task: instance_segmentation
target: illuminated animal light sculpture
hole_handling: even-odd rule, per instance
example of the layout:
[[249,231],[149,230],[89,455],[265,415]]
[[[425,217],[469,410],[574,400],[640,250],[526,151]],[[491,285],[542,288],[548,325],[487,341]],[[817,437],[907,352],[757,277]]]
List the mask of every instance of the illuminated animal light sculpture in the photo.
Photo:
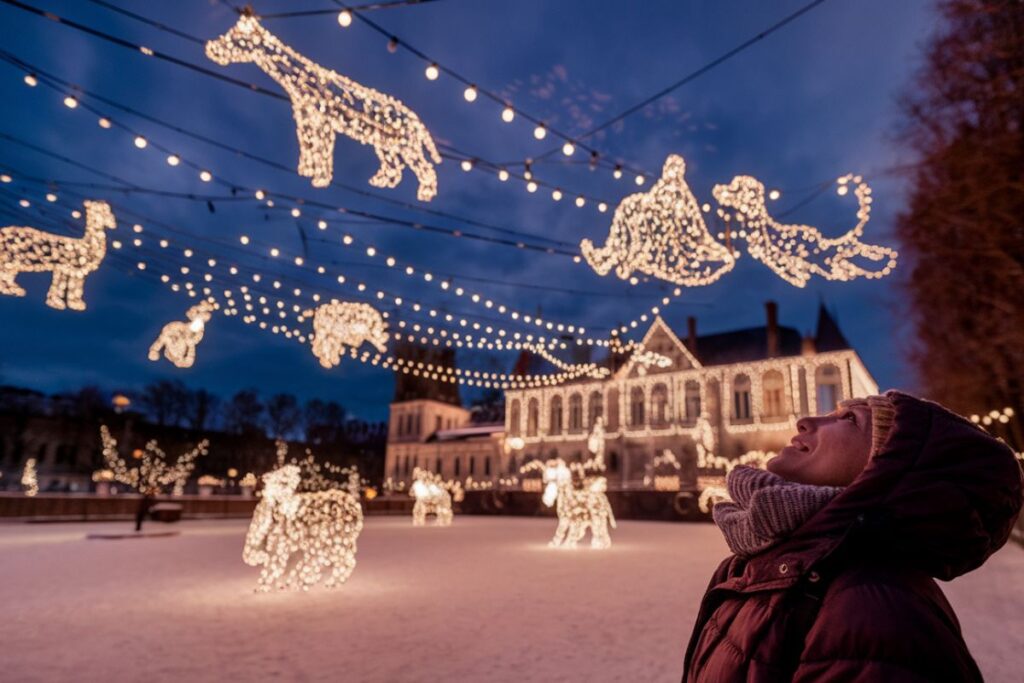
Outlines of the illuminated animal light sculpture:
[[356,566],[356,542],[363,525],[363,517],[358,498],[347,491],[335,488],[309,492],[296,492],[303,480],[300,465],[288,464],[279,467],[263,476],[264,486],[261,499],[255,510],[245,541],[242,558],[247,565],[262,567],[256,590],[265,593],[273,588],[307,590],[319,582],[324,572],[330,572],[323,586],[330,588],[344,584]]
[[312,344],[312,351],[323,367],[330,368],[339,364],[346,346],[357,348],[365,342],[369,343],[382,353],[386,351],[387,340],[386,325],[380,313],[369,304],[333,301],[320,305],[315,311],[305,311],[302,316],[313,317],[314,334]]
[[35,458],[28,458],[25,463],[21,479],[21,485],[23,486],[25,495],[29,497],[33,497],[37,495],[39,490]]
[[616,209],[607,241],[603,247],[598,248],[587,238],[580,243],[582,254],[599,275],[606,275],[613,267],[619,278],[629,279],[636,271],[683,286],[698,286],[712,283],[733,268],[735,260],[730,250],[715,240],[708,230],[698,204],[685,179],[685,162],[681,156],[671,154],[665,161],[662,175],[649,192],[627,196]]
[[816,274],[828,280],[848,281],[859,277],[880,278],[889,274],[897,264],[897,251],[884,246],[864,244],[860,240],[870,216],[871,190],[861,177],[850,174],[838,179],[838,194],[846,195],[852,182],[858,202],[857,222],[848,232],[836,238],[825,238],[818,229],[807,225],[779,223],[769,215],[766,205],[764,185],[751,176],[737,176],[727,185],[716,185],[712,193],[721,206],[732,210],[732,217],[720,208],[718,214],[729,222],[734,218],[739,227],[738,236],[746,239],[748,252],[769,267],[785,280],[796,287],[804,287],[811,277]]
[[18,274],[24,272],[52,272],[52,281],[46,297],[46,305],[56,309],[84,310],[86,306],[83,296],[84,280],[87,275],[98,268],[106,254],[106,241],[105,230],[116,228],[116,222],[109,205],[100,201],[85,201],[86,225],[83,237],[77,238],[54,235],[31,227],[9,226],[0,229],[0,294],[24,297],[25,291],[14,281]]
[[[611,546],[609,527],[616,528],[616,522],[607,495],[607,479],[603,476],[595,476],[587,473],[604,470],[604,432],[602,419],[598,418],[588,441],[588,448],[594,456],[582,464],[567,465],[563,459],[552,459],[545,462],[535,461],[528,463],[520,469],[521,474],[538,469],[542,472],[543,493],[542,502],[549,507],[555,505],[558,518],[558,526],[549,545],[553,547],[575,548],[589,529],[591,533],[591,548],[604,549]],[[579,480],[581,484],[577,486],[574,480]]]
[[395,98],[362,85],[338,73],[320,66],[286,45],[261,25],[256,17],[247,12],[242,15],[234,27],[218,38],[207,42],[205,50],[207,57],[221,65],[242,62],[252,62],[280,85],[291,100],[300,150],[298,174],[311,178],[315,187],[327,187],[333,177],[333,153],[336,134],[343,134],[362,144],[373,146],[382,165],[369,182],[376,187],[394,187],[401,181],[403,169],[408,167],[419,180],[417,196],[422,201],[430,201],[437,194],[437,178],[434,165],[441,163],[441,158],[427,129],[415,113]]
[[435,514],[435,526],[450,526],[453,519],[452,496],[440,475],[421,468],[415,467],[413,473],[413,481],[409,495],[415,498],[412,516],[413,526],[425,526],[428,515]]
[[180,368],[189,368],[194,364],[196,347],[203,338],[205,325],[210,319],[213,311],[217,308],[217,304],[210,300],[205,300],[187,310],[186,314],[189,322],[173,321],[166,324],[157,339],[151,346],[148,353],[149,360],[158,361],[162,352],[171,363]]

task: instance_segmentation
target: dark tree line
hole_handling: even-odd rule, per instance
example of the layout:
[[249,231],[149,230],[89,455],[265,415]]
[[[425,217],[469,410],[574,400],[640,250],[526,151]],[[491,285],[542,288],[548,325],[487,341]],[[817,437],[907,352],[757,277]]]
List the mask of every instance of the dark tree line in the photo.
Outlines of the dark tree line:
[[1012,406],[1017,416],[1002,432],[1018,449],[1024,447],[1020,425],[1024,410],[1021,381],[1024,376],[1024,3],[1017,0],[944,0],[938,4],[944,22],[928,47],[925,65],[905,99],[906,126],[902,136],[919,160],[908,172],[910,188],[909,206],[897,223],[907,270],[906,290],[913,307],[913,319],[919,341],[914,361],[927,394],[967,415]]

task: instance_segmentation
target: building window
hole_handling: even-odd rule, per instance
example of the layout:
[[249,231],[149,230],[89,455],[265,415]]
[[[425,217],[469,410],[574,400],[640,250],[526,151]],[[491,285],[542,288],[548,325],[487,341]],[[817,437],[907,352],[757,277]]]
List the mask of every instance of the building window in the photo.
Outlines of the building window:
[[782,373],[777,370],[771,370],[763,374],[762,380],[763,400],[762,410],[765,417],[781,417],[785,415],[784,388],[784,379]]
[[619,426],[619,414],[620,410],[619,401],[619,393],[618,389],[613,388],[608,390],[606,413],[607,418],[605,422],[606,428],[613,431],[618,430]]
[[588,405],[588,425],[592,428],[598,417],[603,416],[603,399],[600,391],[593,391],[590,395]]
[[474,476],[475,472],[475,456],[470,456],[469,461],[469,474]]
[[491,457],[486,455],[484,462],[484,475],[489,477],[491,474]]
[[517,471],[517,459],[514,453],[510,457],[508,465],[508,474],[515,474]]
[[735,377],[733,383],[733,420],[749,420],[751,417],[751,385],[749,377],[743,373]]
[[396,478],[401,476],[400,458],[396,457],[395,460],[393,470],[393,477]]
[[668,390],[666,385],[659,383],[653,387],[651,396],[652,406],[652,425],[659,428],[665,428],[668,424]]
[[436,460],[436,472],[439,474],[443,473],[442,472],[442,461],[440,457],[439,456]]
[[608,471],[613,473],[618,472],[619,464],[619,460],[618,453],[614,451],[609,452],[607,468],[608,466]]
[[440,431],[442,427],[442,420],[441,416],[435,416],[435,431]]
[[556,396],[551,399],[549,430],[549,434],[554,435],[559,435],[562,431],[562,400],[560,396]]
[[822,415],[833,411],[843,399],[841,374],[839,368],[832,364],[825,364],[817,368],[815,372],[815,378],[818,414]]
[[530,399],[528,405],[527,428],[527,436],[532,437],[537,436],[539,420],[539,403],[537,399]]
[[461,457],[456,457],[454,460],[454,476],[457,478],[461,476]]
[[509,413],[509,428],[511,436],[519,436],[521,428],[520,419],[521,406],[519,400],[516,399],[511,402]]
[[700,384],[695,380],[689,380],[685,383],[684,390],[684,399],[685,421],[690,424],[694,424],[701,414],[701,407]]
[[569,399],[569,432],[579,432],[583,430],[583,409],[582,396],[578,393],[573,393]]
[[634,387],[630,393],[630,425],[635,428],[643,426],[645,421],[645,399],[642,387]]

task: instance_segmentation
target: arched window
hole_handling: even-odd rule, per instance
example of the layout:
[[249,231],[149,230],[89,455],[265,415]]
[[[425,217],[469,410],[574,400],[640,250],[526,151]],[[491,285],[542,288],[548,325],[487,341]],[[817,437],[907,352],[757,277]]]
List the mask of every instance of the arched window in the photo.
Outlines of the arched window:
[[508,474],[515,474],[517,471],[517,456],[513,453],[510,457],[508,465]]
[[456,457],[454,460],[454,476],[457,478],[461,476],[461,457]]
[[569,398],[568,406],[569,408],[569,432],[579,432],[583,430],[583,404],[581,394],[577,393],[573,393]]
[[443,473],[442,472],[442,461],[440,457],[439,456],[436,460],[436,472],[439,474]]
[[469,475],[475,475],[475,456],[470,456],[469,461]]
[[834,410],[843,399],[841,374],[839,368],[832,364],[827,364],[817,367],[815,373],[815,378],[818,414],[825,414]]
[[620,398],[618,389],[614,388],[608,390],[605,413],[607,417],[605,421],[606,428],[613,431],[619,429],[620,415]]
[[643,426],[645,422],[645,399],[642,387],[633,387],[630,392],[630,426],[635,428]]
[[491,476],[491,457],[486,455],[484,462],[484,476]]
[[751,417],[751,385],[750,378],[744,374],[738,374],[733,381],[733,411],[732,416],[734,420],[749,420]]
[[520,417],[521,408],[519,399],[515,399],[511,403],[509,411],[509,428],[511,436],[519,436],[521,428],[520,421]]
[[401,476],[401,462],[400,458],[396,457],[395,460],[393,470],[393,477],[396,478]]
[[596,421],[597,417],[603,416],[603,398],[600,391],[592,391],[589,397],[588,404],[588,425],[592,428]]
[[684,386],[684,414],[686,423],[690,424],[694,424],[701,414],[701,405],[700,386],[697,380],[688,380]]
[[563,408],[561,396],[555,396],[551,399],[550,408],[550,417],[548,434],[557,435],[561,434],[563,426]]
[[665,384],[659,383],[652,388],[651,399],[652,415],[651,417],[652,425],[657,428],[665,428],[668,424],[668,390]]
[[619,464],[619,457],[617,451],[611,451],[608,456],[608,461],[607,465],[608,471],[613,473],[618,472]]
[[782,373],[778,370],[768,370],[762,377],[762,387],[763,395],[762,408],[764,417],[782,417],[786,414],[784,395],[785,395],[784,380]]
[[538,432],[539,418],[539,403],[537,399],[533,398],[528,401],[527,418],[527,436],[532,437],[537,436]]

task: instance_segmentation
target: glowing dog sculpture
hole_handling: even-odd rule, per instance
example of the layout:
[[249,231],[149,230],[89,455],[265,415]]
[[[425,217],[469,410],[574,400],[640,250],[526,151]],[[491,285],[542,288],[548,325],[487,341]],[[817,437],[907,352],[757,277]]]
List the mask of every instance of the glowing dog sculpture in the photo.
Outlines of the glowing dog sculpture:
[[381,353],[386,351],[387,340],[386,325],[380,313],[369,304],[333,301],[319,306],[315,311],[306,311],[302,314],[306,317],[313,317],[314,338],[312,344],[312,351],[323,367],[330,368],[339,364],[346,346],[355,349],[367,341]]
[[252,62],[280,85],[291,100],[300,150],[298,174],[311,178],[315,187],[327,187],[333,178],[333,154],[336,134],[343,134],[362,144],[373,146],[381,165],[369,182],[376,187],[393,188],[401,181],[403,169],[407,167],[415,174],[419,182],[417,197],[423,201],[430,201],[437,193],[437,178],[434,165],[441,163],[441,158],[429,133],[416,114],[397,99],[360,84],[338,73],[320,66],[286,45],[262,26],[256,17],[247,12],[242,15],[234,27],[218,38],[207,42],[205,50],[207,57],[221,65],[242,62]]
[[[520,471],[524,473],[540,469],[544,486],[542,500],[548,508],[555,504],[559,522],[553,538],[548,544],[553,547],[575,548],[589,529],[591,533],[591,548],[604,549],[611,546],[609,527],[616,528],[614,515],[606,494],[608,480],[603,476],[595,476],[589,472],[604,470],[604,431],[602,418],[598,417],[588,441],[588,448],[594,456],[584,463],[568,465],[561,459],[552,459],[545,462],[533,461],[523,466]],[[574,483],[574,479],[581,480],[579,487]]]
[[[737,176],[727,185],[716,185],[713,190],[714,197],[726,209],[731,209],[739,227],[745,230],[748,252],[773,270],[782,278],[796,287],[803,287],[814,274],[829,280],[848,281],[859,277],[880,278],[889,274],[897,264],[897,252],[887,247],[862,243],[860,239],[870,216],[871,190],[861,177],[850,174],[838,179],[838,194],[846,195],[850,184],[854,184],[854,193],[858,200],[857,223],[846,233],[836,238],[825,238],[817,228],[805,225],[779,223],[767,212],[764,184],[751,176]],[[720,209],[719,214],[727,218],[726,213]]]
[[452,506],[453,496],[440,475],[421,468],[415,467],[413,474],[413,483],[410,490],[410,496],[415,498],[412,516],[413,526],[425,526],[428,515],[435,514],[435,526],[450,526],[453,519],[453,511]]
[[56,309],[84,310],[86,306],[83,298],[84,278],[98,268],[106,253],[106,241],[105,230],[116,228],[116,222],[109,205],[100,201],[85,201],[86,227],[82,238],[59,236],[30,227],[10,226],[0,229],[0,294],[23,297],[26,291],[15,283],[16,276],[23,272],[52,272],[52,281],[46,297],[46,305]]
[[194,364],[196,347],[204,335],[205,323],[209,321],[217,305],[213,301],[205,300],[185,312],[189,322],[173,321],[166,324],[157,339],[151,346],[148,353],[149,360],[158,361],[162,352],[171,363],[180,368],[189,368]]
[[302,479],[301,469],[296,463],[279,467],[263,476],[264,486],[261,500],[255,510],[245,541],[243,560],[251,566],[262,566],[256,590],[265,593],[276,585],[280,589],[308,589],[317,583],[325,571],[331,573],[324,584],[328,589],[343,584],[350,576],[356,564],[356,541],[363,525],[362,511],[357,497],[348,491],[337,489],[297,493]]

